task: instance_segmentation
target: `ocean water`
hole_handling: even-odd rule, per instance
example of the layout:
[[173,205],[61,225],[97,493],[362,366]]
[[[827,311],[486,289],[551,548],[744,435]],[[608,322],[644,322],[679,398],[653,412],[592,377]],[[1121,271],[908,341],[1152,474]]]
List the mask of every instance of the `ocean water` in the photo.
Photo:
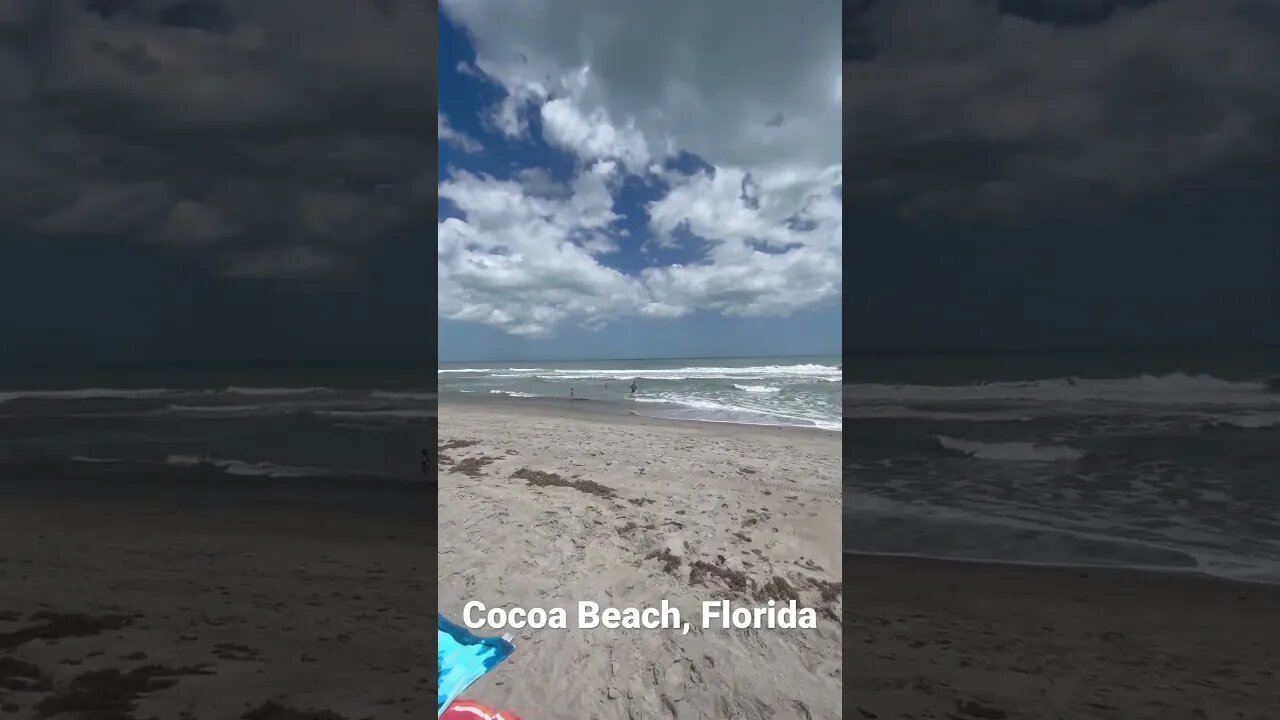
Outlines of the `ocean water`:
[[435,445],[435,376],[430,368],[401,366],[304,367],[184,369],[166,368],[31,370],[0,370],[0,473],[19,467],[69,465],[102,469],[134,465],[183,469],[200,468],[215,476],[294,478],[353,476],[388,479],[421,479],[420,450]]
[[[510,399],[561,399],[581,402],[584,408],[633,413],[659,418],[762,425],[792,426],[834,431],[840,430],[840,398],[841,360],[837,357],[768,357],[742,358],[659,359],[558,362],[441,363],[438,373],[441,398],[463,399],[498,397]],[[634,395],[631,390],[632,381],[638,386]]]
[[1240,579],[1280,583],[1280,393],[1269,392],[1265,380],[1280,373],[1280,351],[1075,355],[936,355],[848,358],[844,381],[844,546],[850,551],[1036,563],[1127,566],[1196,571]]

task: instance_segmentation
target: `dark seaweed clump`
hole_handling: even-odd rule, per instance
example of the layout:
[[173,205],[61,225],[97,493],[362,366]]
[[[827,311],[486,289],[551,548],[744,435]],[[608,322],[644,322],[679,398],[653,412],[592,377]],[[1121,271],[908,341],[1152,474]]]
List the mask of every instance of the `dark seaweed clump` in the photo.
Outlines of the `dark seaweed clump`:
[[578,480],[566,479],[558,474],[522,468],[511,475],[514,478],[525,479],[529,485],[538,486],[555,486],[572,488],[588,494],[593,494],[610,499],[616,497],[614,490],[599,483],[589,480]]
[[88,672],[75,677],[66,688],[41,700],[34,708],[38,718],[50,718],[63,713],[83,713],[93,720],[132,720],[137,698],[147,693],[176,686],[180,675],[209,674],[205,666],[174,668],[157,665],[146,665],[127,672],[111,669]]
[[41,611],[32,615],[31,619],[40,623],[11,632],[0,633],[0,650],[10,650],[33,640],[55,640],[74,637],[85,637],[99,634],[103,632],[120,629],[132,623],[134,617],[125,615],[106,615],[96,616],[79,613],[57,613],[49,611]]

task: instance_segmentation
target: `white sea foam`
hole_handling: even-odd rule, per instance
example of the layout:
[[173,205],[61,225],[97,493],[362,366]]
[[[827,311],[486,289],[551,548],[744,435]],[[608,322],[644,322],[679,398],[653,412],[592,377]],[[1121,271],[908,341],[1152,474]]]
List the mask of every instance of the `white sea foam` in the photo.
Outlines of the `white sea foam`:
[[746,392],[755,393],[773,393],[780,392],[780,388],[771,386],[753,385],[743,385],[734,383],[733,388]]
[[972,411],[921,410],[901,405],[869,404],[845,404],[842,410],[844,419],[917,419],[964,422],[1029,422],[1035,417],[1021,410],[970,412]]
[[1024,442],[1006,442],[990,443],[952,438],[944,436],[935,436],[943,447],[965,453],[975,458],[1013,462],[1055,462],[1076,460],[1084,456],[1084,452],[1068,446],[1058,445],[1040,445]]
[[637,397],[634,402],[641,403],[674,405],[696,411],[683,419],[750,424],[812,427],[827,430],[841,430],[841,423],[824,417],[793,412],[786,409],[755,405],[744,402],[731,403],[675,393],[660,393],[651,397]]
[[551,397],[551,396],[537,394],[518,391],[511,391],[494,389],[489,391],[490,394],[500,395],[517,398],[528,398]]
[[124,389],[102,388],[83,388],[79,389],[49,390],[19,390],[4,392],[0,392],[0,403],[19,399],[60,400],[113,399],[142,399],[160,396],[177,392],[166,388]]
[[[1176,535],[1137,536],[1125,534],[1122,520],[1104,516],[1078,521],[1072,513],[1055,513],[1047,508],[1043,515],[1022,515],[1016,507],[995,504],[980,508],[962,508],[924,502],[905,502],[845,489],[843,511],[846,520],[865,527],[868,518],[891,517],[907,521],[893,524],[897,530],[891,541],[902,550],[863,552],[861,548],[844,548],[846,554],[939,558],[955,561],[994,562],[1015,565],[1085,567],[1118,566],[1165,572],[1191,572],[1251,582],[1280,584],[1280,557],[1273,542],[1264,544],[1273,548],[1243,557],[1212,547],[1213,533],[1193,542]],[[1038,535],[1032,559],[1016,559],[1027,546],[1026,533]],[[1081,543],[1106,545],[1111,552],[1101,558],[1094,552],[1082,551]],[[1173,566],[1166,561],[1181,554],[1194,564]]]
[[438,374],[478,374],[501,378],[519,378],[524,377],[554,380],[587,379],[614,380],[646,379],[651,380],[728,379],[746,379],[759,380],[775,378],[812,381],[839,382],[842,370],[837,366],[814,364],[795,364],[734,367],[708,366],[689,366],[677,368],[576,368],[568,369],[546,368],[475,368],[438,370]]
[[332,388],[322,387],[299,387],[295,388],[283,387],[254,387],[230,386],[217,391],[221,394],[243,395],[250,396],[275,396],[308,395],[333,392]]
[[312,411],[315,415],[339,418],[390,419],[426,419],[436,417],[435,409],[377,409],[375,410],[316,410]]
[[433,392],[417,391],[370,391],[369,398],[389,400],[428,401],[433,401],[437,399],[437,394]]
[[997,401],[1066,402],[1104,402],[1170,405],[1218,405],[1280,408],[1280,394],[1266,392],[1263,382],[1233,382],[1211,376],[1175,374],[1160,376],[1145,375],[1120,379],[1060,378],[1030,381],[981,383],[943,386],[925,385],[851,384],[842,388],[846,404],[864,402]]
[[[739,366],[728,360],[709,360],[700,366],[697,360],[614,362],[608,361],[537,365],[533,363],[489,368],[446,368],[439,377],[444,394],[466,391],[516,398],[567,398],[571,395],[609,403],[655,401],[673,406],[669,413],[684,419],[755,424],[771,424],[838,429],[840,422],[837,390],[841,375],[840,364],[796,360],[792,362],[769,360],[743,360]],[[638,382],[638,391],[631,391],[631,382]],[[660,409],[649,407],[650,415]]]
[[[247,413],[268,412],[272,410],[274,406],[248,405],[222,406],[217,405],[201,406],[192,406],[172,404],[167,406],[166,410],[170,412],[205,414],[230,414]],[[274,408],[277,412],[280,408]]]
[[208,464],[219,468],[229,475],[274,477],[312,477],[330,475],[329,471],[317,468],[297,467],[268,462],[253,462],[233,459],[211,458],[174,454],[167,457],[165,462],[170,465],[190,467]]

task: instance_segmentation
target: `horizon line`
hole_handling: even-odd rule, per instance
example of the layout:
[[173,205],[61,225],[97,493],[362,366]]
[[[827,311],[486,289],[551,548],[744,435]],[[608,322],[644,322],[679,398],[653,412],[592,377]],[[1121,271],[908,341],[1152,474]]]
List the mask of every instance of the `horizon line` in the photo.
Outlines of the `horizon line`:
[[483,360],[479,359],[446,360],[438,359],[437,363],[463,363],[540,362],[552,363],[565,362],[587,362],[591,361],[612,362],[628,360],[668,360],[749,359],[791,358],[842,357],[842,353],[794,353],[792,354],[762,355],[749,354],[739,355],[730,354],[722,355],[657,356],[639,357],[595,357],[573,358],[504,358]]

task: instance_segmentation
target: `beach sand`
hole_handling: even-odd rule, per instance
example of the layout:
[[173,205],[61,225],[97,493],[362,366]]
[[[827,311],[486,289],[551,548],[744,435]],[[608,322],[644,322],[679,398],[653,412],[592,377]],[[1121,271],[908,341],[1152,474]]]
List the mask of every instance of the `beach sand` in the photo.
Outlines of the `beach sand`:
[[[567,607],[571,629],[511,630],[517,649],[512,658],[471,687],[468,696],[519,713],[527,720],[646,718],[809,718],[840,718],[840,435],[820,431],[648,420],[634,416],[601,416],[575,412],[567,400],[564,410],[527,404],[442,404],[440,414],[441,467],[438,492],[440,611],[460,623],[465,602],[476,599],[489,607]],[[723,597],[750,607],[793,591],[819,614],[816,630],[701,628],[701,602]],[[665,598],[694,626],[685,636],[677,630],[573,629],[577,601],[589,600],[616,607],[657,605]]]
[[850,718],[1054,719],[1079,720],[1275,720],[1280,714],[1280,587],[1228,582],[1195,575],[1006,565],[853,555],[845,559],[844,691]]
[[[90,465],[53,478],[38,468],[0,478],[0,689],[0,717],[74,717],[57,710],[99,709],[97,717],[217,720],[239,718],[426,718],[432,709],[434,558],[435,535],[424,500],[435,493],[429,483],[370,485],[363,483],[203,476],[198,469],[143,470]],[[332,712],[338,715],[287,715],[283,708]],[[147,678],[159,681],[146,693]]]

